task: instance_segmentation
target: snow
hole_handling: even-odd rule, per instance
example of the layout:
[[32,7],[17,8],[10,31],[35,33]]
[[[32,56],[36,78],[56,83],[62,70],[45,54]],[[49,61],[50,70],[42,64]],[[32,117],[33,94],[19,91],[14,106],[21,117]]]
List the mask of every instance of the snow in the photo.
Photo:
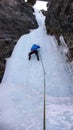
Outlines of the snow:
[[[54,36],[47,35],[44,23],[45,18],[39,10],[38,12],[35,8],[35,13],[39,26],[39,28],[34,30],[28,34],[26,35],[21,36],[16,45],[10,58],[8,59],[7,60],[6,67],[4,75],[2,82],[0,86],[0,130],[42,130],[43,128],[43,120],[44,92],[44,81],[45,79],[46,97],[46,130],[73,130],[73,81],[71,76],[70,71],[67,71],[67,64],[65,60],[57,47],[56,40]],[[34,54],[29,62],[28,58],[28,54],[30,50],[30,49],[33,44],[37,44],[41,46],[40,50],[39,51],[40,61],[37,61],[36,57]],[[44,71],[43,69],[44,66]]]
[[41,1],[36,1],[36,5],[35,3],[34,8],[40,10],[44,9],[46,12],[47,8],[47,3],[49,2]]

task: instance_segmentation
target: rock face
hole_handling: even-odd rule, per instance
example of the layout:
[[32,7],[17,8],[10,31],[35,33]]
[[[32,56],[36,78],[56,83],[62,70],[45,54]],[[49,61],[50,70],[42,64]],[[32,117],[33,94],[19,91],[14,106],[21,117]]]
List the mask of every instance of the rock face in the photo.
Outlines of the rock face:
[[46,27],[47,31],[48,34],[55,35],[59,42],[59,46],[60,45],[59,36],[62,35],[63,35],[68,47],[69,47],[70,55],[72,61],[73,59],[73,0],[49,0],[48,5],[47,3],[48,9],[45,22]]
[[38,27],[38,25],[36,21],[35,16],[33,14],[34,11],[32,7],[23,1],[21,3],[21,0],[1,0],[0,3],[0,82],[2,79],[2,77],[4,73],[5,65],[5,58],[11,57],[10,56],[13,50],[14,46],[15,45],[17,40],[19,39],[21,35],[26,34],[30,32],[30,29],[34,29]]
[[32,7],[36,2],[36,0],[27,0],[27,4],[28,2]]

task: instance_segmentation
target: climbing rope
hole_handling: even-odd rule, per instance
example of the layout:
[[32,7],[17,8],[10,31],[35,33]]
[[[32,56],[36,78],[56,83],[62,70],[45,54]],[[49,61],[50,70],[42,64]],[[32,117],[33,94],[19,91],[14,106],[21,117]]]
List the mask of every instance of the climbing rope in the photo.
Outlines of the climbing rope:
[[41,62],[44,74],[44,104],[43,109],[44,107],[43,118],[43,130],[46,130],[46,86],[45,77],[45,73],[46,75],[45,71],[42,58],[40,54],[40,56]]

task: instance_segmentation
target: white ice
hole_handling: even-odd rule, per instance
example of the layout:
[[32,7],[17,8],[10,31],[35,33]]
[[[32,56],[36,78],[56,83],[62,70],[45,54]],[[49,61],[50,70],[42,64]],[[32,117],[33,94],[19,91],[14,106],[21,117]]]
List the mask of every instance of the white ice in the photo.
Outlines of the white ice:
[[[35,11],[36,19],[37,19],[39,26],[39,28],[34,30],[28,34],[26,35],[21,36],[16,45],[10,58],[8,59],[7,60],[6,67],[4,75],[2,82],[0,86],[0,130],[43,130],[43,119],[44,89],[44,80],[45,78],[46,98],[46,130],[73,130],[73,83],[72,78],[70,74],[67,70],[66,62],[62,55],[57,47],[57,42],[54,36],[47,35],[44,22],[45,18],[42,14],[42,13],[36,10]],[[28,58],[28,54],[30,50],[30,49],[33,44],[37,44],[41,47],[39,51],[39,53],[40,61],[37,61],[36,57],[34,54],[29,62]],[[43,66],[45,71],[45,75],[44,76]]]

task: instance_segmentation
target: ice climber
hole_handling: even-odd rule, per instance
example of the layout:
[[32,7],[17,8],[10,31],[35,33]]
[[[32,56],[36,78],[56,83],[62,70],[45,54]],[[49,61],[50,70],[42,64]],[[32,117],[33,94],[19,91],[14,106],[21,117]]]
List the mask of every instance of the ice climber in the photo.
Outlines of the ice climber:
[[36,55],[38,62],[39,60],[38,50],[40,47],[41,46],[34,44],[33,45],[31,48],[31,50],[28,55],[30,57],[28,59],[30,60],[31,59],[31,55],[34,54]]

